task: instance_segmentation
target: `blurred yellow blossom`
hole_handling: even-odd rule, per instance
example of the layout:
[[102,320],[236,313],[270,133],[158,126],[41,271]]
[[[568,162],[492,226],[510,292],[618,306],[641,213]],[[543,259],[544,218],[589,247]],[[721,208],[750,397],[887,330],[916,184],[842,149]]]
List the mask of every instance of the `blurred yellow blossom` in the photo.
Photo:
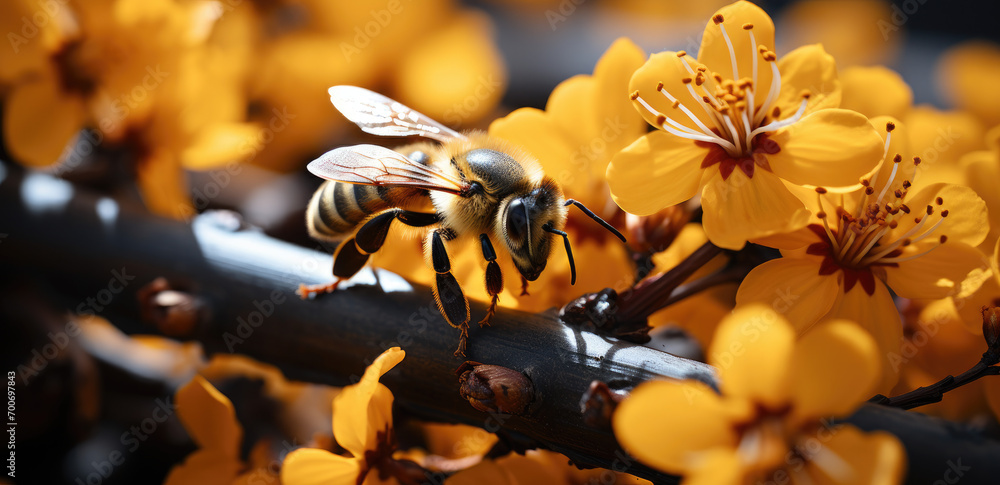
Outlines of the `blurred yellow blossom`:
[[[932,301],[920,301],[908,300],[903,306],[904,341],[899,353],[891,361],[900,374],[900,381],[890,395],[898,395],[936,382],[949,375],[959,375],[974,364],[985,349],[985,344],[981,332],[970,332],[968,326],[962,320],[950,298]],[[991,385],[990,379],[980,379],[953,390],[939,402],[916,408],[915,411],[954,420],[970,420],[988,411],[984,390]],[[968,322],[977,324],[981,329],[981,318],[976,322]]]
[[872,394],[879,380],[879,350],[870,337],[852,322],[837,319],[796,342],[794,325],[768,307],[754,304],[739,308],[720,325],[709,353],[709,363],[719,369],[720,395],[700,382],[656,380],[639,385],[619,407],[612,418],[617,438],[629,453],[656,469],[684,476],[684,483],[749,484],[770,481],[800,484],[895,484],[901,481],[906,457],[898,439],[884,432],[863,433],[849,425],[830,426],[823,418],[846,415]]
[[785,185],[852,186],[878,163],[882,147],[876,131],[862,114],[837,108],[841,95],[833,58],[817,45],[801,47],[778,60],[774,51],[774,26],[765,12],[752,3],[741,1],[719,10],[706,27],[697,61],[682,51],[656,53],[632,76],[630,87],[636,108],[657,130],[646,135],[615,156],[608,168],[608,179],[614,199],[625,211],[643,216],[701,194],[704,228],[710,240],[720,247],[738,249],[751,239],[801,228],[807,224],[809,212]]
[[[825,50],[836,59],[841,67],[878,64],[892,62],[902,46],[903,34],[894,22],[891,3],[880,0],[840,0],[835,2],[827,0],[804,0],[792,3],[783,11],[779,21],[788,37],[785,41],[792,45],[812,43],[822,44]],[[895,96],[895,93],[873,90],[887,96]]]
[[1000,94],[993,90],[983,88],[984,84],[1000,77],[1000,46],[984,41],[970,41],[951,48],[942,55],[937,71],[937,77],[947,98],[958,108],[965,110],[978,116],[988,127],[1000,123]]

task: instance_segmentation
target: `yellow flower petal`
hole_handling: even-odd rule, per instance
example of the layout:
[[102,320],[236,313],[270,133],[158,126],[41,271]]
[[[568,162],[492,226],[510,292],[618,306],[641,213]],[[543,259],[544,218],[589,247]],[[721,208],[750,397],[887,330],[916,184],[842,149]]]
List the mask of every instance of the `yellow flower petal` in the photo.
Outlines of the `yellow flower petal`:
[[922,161],[920,168],[923,178],[937,182],[953,182],[937,176],[938,168],[952,168],[961,156],[972,151],[986,149],[986,129],[981,121],[968,111],[943,111],[927,105],[913,107],[904,119],[912,146],[912,155],[920,157]]
[[452,126],[468,124],[480,119],[493,110],[505,91],[507,81],[502,57],[491,39],[492,26],[488,16],[471,10],[457,15],[454,21],[442,27],[425,31],[417,44],[410,49],[394,70],[395,86],[400,99],[413,108],[435,119]]
[[201,376],[195,376],[189,383],[181,387],[176,393],[177,411],[182,423],[196,444],[203,449],[215,450],[223,455],[234,459],[239,456],[239,448],[242,438],[242,428],[236,419],[235,412],[231,401]]
[[[685,66],[685,61],[678,57],[676,52],[667,51],[654,54],[634,73],[629,83],[629,92],[638,91],[640,97],[658,113],[652,113],[637,101],[633,101],[635,108],[649,124],[655,127],[661,126],[656,117],[661,114],[699,133],[704,132],[692,119],[679,108],[673,108],[673,103],[664,93],[670,94],[707,128],[711,129],[715,124],[704,109],[697,107],[702,103],[700,96],[705,94],[697,91],[699,98],[695,98],[688,92],[688,87],[681,79],[692,77]],[[694,59],[687,59],[691,66],[698,66]],[[662,82],[662,92],[656,88]],[[629,96],[628,92],[623,96]]]
[[837,275],[819,275],[821,259],[813,257],[798,258],[784,257],[766,262],[752,269],[741,284],[736,296],[736,303],[740,306],[755,302],[766,304],[786,318],[799,332],[803,332],[826,315],[833,307],[842,291]]
[[526,455],[511,454],[496,460],[497,465],[503,468],[506,475],[510,477],[511,483],[523,484],[540,483],[561,483],[564,479],[551,464],[536,452],[529,451]]
[[[829,314],[829,319],[843,319],[855,321],[873,336],[879,349],[882,368],[882,378],[874,392],[885,394],[889,393],[899,379],[900,367],[905,360],[900,353],[902,334],[902,323],[892,296],[881,281],[876,278],[875,291],[870,297],[859,284],[850,291],[843,294]],[[824,323],[820,323],[811,327],[815,329]]]
[[160,215],[179,219],[192,217],[195,213],[188,194],[185,174],[181,168],[175,154],[165,149],[159,149],[147,155],[145,159],[139,160],[136,172],[137,180],[145,205],[153,212]]
[[852,65],[869,65],[889,62],[895,59],[904,36],[888,31],[894,26],[888,23],[894,13],[889,4],[880,0],[840,0],[833,2],[826,0],[801,0],[782,8],[778,24],[782,26],[782,45],[803,45],[809,43],[821,43],[827,51],[835,57],[841,68]]
[[607,176],[613,199],[624,211],[639,215],[650,215],[666,207],[674,205],[689,199],[697,193],[702,173],[700,164],[708,152],[687,139],[657,131],[644,136],[614,156],[608,168]]
[[884,147],[883,141],[876,130],[863,115],[852,111],[837,109],[825,109],[806,116],[798,122],[774,134],[771,138],[780,148],[780,152],[766,156],[776,175],[795,184],[831,187],[841,187],[857,184],[862,176],[872,171],[882,158]]
[[445,485],[516,485],[517,483],[509,473],[494,460],[484,460],[478,464],[454,474],[445,481]]
[[392,394],[387,388],[378,382],[381,377],[401,361],[406,353],[398,347],[393,347],[382,353],[366,370],[359,383],[344,388],[333,401],[333,433],[338,443],[356,457],[363,457],[366,450],[374,449],[378,432],[382,432],[392,425],[391,416]]
[[909,112],[912,105],[913,97],[912,90],[897,72],[882,66],[875,66],[867,67],[855,66],[842,70],[839,74],[843,92],[840,108],[856,111],[870,118],[883,115],[901,119]]
[[507,140],[524,149],[537,158],[546,175],[551,177],[564,187],[573,186],[584,174],[580,172],[588,168],[575,156],[573,142],[567,135],[546,112],[533,108],[521,108],[491,123],[488,134]]
[[733,448],[737,442],[737,436],[728,416],[727,404],[716,393],[700,382],[688,381],[649,381],[636,387],[628,398],[620,404],[613,416],[613,426],[616,437],[628,453],[648,465],[660,470],[676,474],[684,472],[701,453],[719,448]]
[[218,123],[210,125],[197,134],[189,146],[185,148],[181,156],[181,162],[185,168],[196,170],[207,170],[224,166],[229,163],[240,162],[251,156],[257,149],[257,141],[261,135],[262,129],[254,123]]
[[878,348],[870,335],[852,322],[843,319],[822,323],[799,340],[795,347],[791,365],[794,422],[805,422],[829,416],[845,416],[851,413],[856,407],[874,394],[874,388],[880,380],[881,367]]
[[834,58],[826,52],[820,43],[799,47],[781,58],[778,62],[778,67],[781,74],[781,89],[776,104],[786,118],[799,109],[804,91],[808,92],[810,97],[807,103],[806,113],[822,109],[837,108],[841,105],[842,92]]
[[81,98],[62,92],[53,74],[43,77],[34,82],[18,85],[8,94],[5,104],[3,126],[3,137],[12,155],[23,164],[36,167],[50,166],[58,161],[68,143],[83,127],[87,116]]
[[[885,266],[886,284],[898,295],[905,298],[924,299],[936,299],[957,294],[961,290],[972,292],[976,289],[962,283],[967,280],[982,285],[983,278],[974,278],[976,271],[982,272],[989,268],[989,259],[976,248],[960,242],[949,241],[935,249],[912,260],[900,262],[897,267]],[[928,250],[919,246],[910,251],[905,251],[900,257],[904,257]]]
[[735,170],[724,182],[719,171],[711,169],[705,172],[708,176],[702,192],[703,222],[706,233],[714,244],[727,249],[740,249],[749,240],[798,229],[808,224],[809,212],[802,203],[789,191],[775,174],[761,169],[756,170],[751,180],[740,170]]
[[785,319],[769,307],[761,304],[750,304],[738,307],[719,325],[708,355],[709,363],[718,369],[723,394],[729,397],[738,397],[779,409],[788,402],[790,363],[795,340],[795,331]]
[[361,461],[337,455],[321,449],[301,448],[289,453],[282,464],[281,471],[281,482],[286,484],[305,485],[315,484],[319,485],[356,483],[361,470]]
[[187,457],[184,462],[173,467],[165,480],[163,485],[184,485],[193,483],[218,484],[224,484],[231,483],[238,475],[243,467],[237,456],[232,456],[214,448],[212,449],[204,449],[196,451]]
[[864,433],[849,425],[842,425],[829,430],[820,431],[816,439],[823,447],[810,456],[805,469],[810,479],[809,483],[836,485],[868,484],[875,485],[895,485],[900,484],[905,474],[906,457],[904,449],[899,440],[889,433],[881,432]]
[[944,92],[953,104],[978,116],[990,125],[1000,122],[1000,95],[991,91],[984,92],[981,87],[984,80],[1000,78],[1000,47],[991,43],[980,41],[970,41],[952,48],[943,54],[938,70],[940,80],[945,86]]
[[[947,236],[948,242],[960,242],[973,246],[979,245],[986,237],[989,231],[986,204],[973,189],[960,185],[938,183],[925,186],[917,193],[904,199],[905,204],[912,210],[911,217],[902,217],[892,235],[900,237],[916,225],[915,218],[926,216],[926,207],[930,206],[935,212],[923,227],[919,234],[929,229],[941,219],[942,210],[948,210],[948,215],[934,232],[920,243],[926,245],[933,245],[940,236]],[[944,204],[936,204],[939,197]]]
[[730,484],[735,485],[745,483],[746,475],[745,471],[746,465],[736,449],[715,449],[700,456],[692,471],[684,475],[683,485],[715,485]]
[[752,34],[757,47],[763,46],[771,50],[775,50],[774,27],[772,20],[759,6],[746,1],[739,1],[717,10],[716,15],[722,15],[724,20],[722,24],[733,47],[732,51],[735,55],[739,75],[734,75],[730,50],[722,34],[721,25],[716,25],[713,19],[709,19],[703,34],[697,60],[706,65],[710,70],[718,73],[727,79],[753,78],[753,58],[757,57],[757,73],[756,92],[760,93],[754,101],[762,103],[771,86],[772,78],[771,70],[753,46],[747,31],[743,30],[743,25],[753,24]]

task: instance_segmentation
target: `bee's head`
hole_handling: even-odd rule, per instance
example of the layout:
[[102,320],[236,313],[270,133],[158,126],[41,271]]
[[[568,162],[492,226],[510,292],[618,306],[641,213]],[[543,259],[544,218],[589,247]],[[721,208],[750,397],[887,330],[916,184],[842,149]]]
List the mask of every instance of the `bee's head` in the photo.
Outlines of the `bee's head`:
[[502,235],[502,239],[512,257],[514,263],[523,277],[529,281],[536,280],[546,265],[552,246],[551,241],[554,236],[551,230],[561,230],[566,220],[566,210],[562,193],[558,185],[546,178],[540,186],[527,192],[515,193],[502,201],[496,225],[497,233]]

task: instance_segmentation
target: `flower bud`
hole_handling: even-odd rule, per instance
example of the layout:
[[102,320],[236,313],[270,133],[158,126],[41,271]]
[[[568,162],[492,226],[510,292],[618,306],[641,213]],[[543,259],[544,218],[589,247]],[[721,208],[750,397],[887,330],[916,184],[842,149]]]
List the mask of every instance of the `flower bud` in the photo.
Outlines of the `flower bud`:
[[634,251],[641,253],[664,251],[671,244],[690,219],[690,211],[682,204],[669,207],[649,216],[637,216],[630,214],[626,214],[626,227],[629,243]]
[[496,412],[506,414],[520,415],[525,413],[529,404],[533,399],[533,386],[530,380],[522,373],[505,367],[493,365],[487,365],[476,362],[466,361],[455,372],[459,374],[460,392],[461,396],[469,401],[472,406],[478,410],[485,412]]

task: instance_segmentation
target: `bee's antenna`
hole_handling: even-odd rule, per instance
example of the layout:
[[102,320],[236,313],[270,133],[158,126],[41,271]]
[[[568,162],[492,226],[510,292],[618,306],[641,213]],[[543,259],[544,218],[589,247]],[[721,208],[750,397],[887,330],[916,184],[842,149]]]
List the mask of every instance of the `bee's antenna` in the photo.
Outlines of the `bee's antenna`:
[[543,230],[563,237],[571,269],[571,285],[575,285],[576,277],[576,272],[574,260],[568,235],[566,232],[556,229],[554,229],[550,223],[547,223],[542,226]]
[[581,203],[573,199],[568,199],[565,204],[565,206],[574,205],[605,228],[612,233],[623,242],[627,242],[625,237],[617,230],[612,226],[590,210]]

